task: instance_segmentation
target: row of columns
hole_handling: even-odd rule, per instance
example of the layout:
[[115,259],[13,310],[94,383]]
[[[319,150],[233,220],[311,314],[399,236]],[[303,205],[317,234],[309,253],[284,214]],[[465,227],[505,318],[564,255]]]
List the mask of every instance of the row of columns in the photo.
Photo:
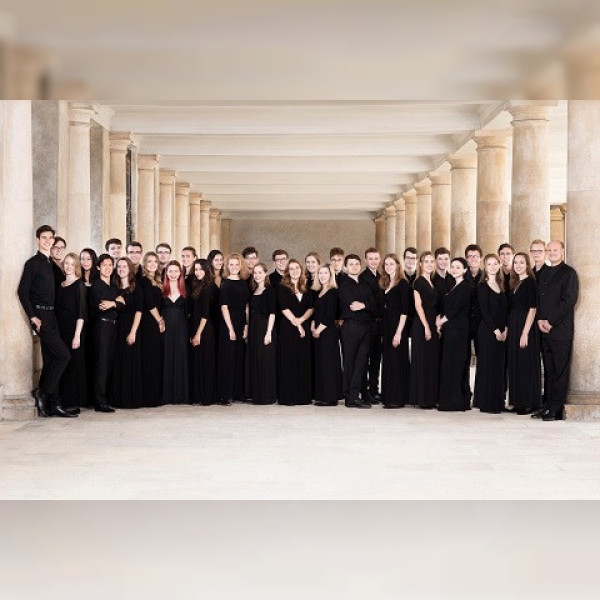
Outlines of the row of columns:
[[[397,196],[395,201],[386,207],[382,216],[385,220],[385,251],[399,253],[409,246],[417,247],[420,251],[444,246],[450,249],[453,255],[462,255],[467,244],[477,242],[485,252],[495,252],[501,243],[509,241],[519,250],[527,250],[532,239],[550,239],[550,207],[548,203],[549,179],[548,156],[548,121],[553,102],[512,102],[508,108],[512,117],[512,128],[508,130],[482,130],[473,134],[477,152],[461,156],[455,155],[447,157],[448,170],[437,169],[413,184],[414,189]],[[509,205],[507,184],[508,145],[512,136],[512,209]]]

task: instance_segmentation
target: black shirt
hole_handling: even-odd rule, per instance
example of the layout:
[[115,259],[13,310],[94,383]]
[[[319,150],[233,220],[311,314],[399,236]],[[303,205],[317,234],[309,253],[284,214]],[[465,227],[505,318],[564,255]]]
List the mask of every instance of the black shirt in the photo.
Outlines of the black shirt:
[[42,252],[38,251],[38,253],[26,261],[18,289],[18,295],[21,303],[29,319],[38,315],[34,305],[54,306],[56,285],[53,267],[53,262],[50,257],[46,257]]
[[385,300],[384,295],[384,291],[380,288],[379,284],[381,276],[377,270],[374,274],[368,266],[359,276],[359,282],[368,285],[370,288],[376,303],[376,307],[373,316],[377,319],[383,319]]
[[58,287],[64,280],[65,282],[66,277],[61,267],[53,260],[52,261],[52,266],[55,279],[56,287]]
[[[118,315],[118,311],[117,308],[111,308],[104,311],[100,310],[99,305],[104,300],[113,302],[122,293],[114,284],[108,285],[100,278],[93,282],[90,289],[90,295],[91,299],[90,303],[90,307],[92,314],[95,318],[104,318],[116,320]],[[124,308],[124,304],[120,306]],[[117,303],[118,308],[120,303]]]
[[416,271],[409,275],[406,271],[405,273],[405,277],[409,283],[410,286],[413,287],[417,276],[417,271],[415,270]]
[[446,273],[445,277],[440,276],[436,271],[432,279],[433,285],[438,293],[439,298],[441,303],[443,299],[455,285],[455,280],[453,276],[448,273]]
[[539,284],[541,276],[541,275],[545,270],[549,268],[547,264],[543,263],[542,267],[538,270],[536,270],[534,265],[533,272],[534,276],[537,284],[538,283]]
[[269,282],[272,287],[276,290],[278,289],[278,285],[281,283],[283,276],[276,270],[273,271],[273,272],[269,274]]
[[[376,303],[370,288],[367,284],[355,281],[352,277],[346,275],[339,287],[339,297],[341,309],[341,319],[345,320],[352,319],[362,321],[368,321],[372,319],[376,309]],[[358,311],[351,311],[350,306],[354,300],[365,304],[365,308]]]
[[471,271],[467,270],[465,274],[464,279],[468,284],[470,288],[470,294],[469,319],[471,326],[477,326],[481,318],[481,314],[478,302],[477,288],[483,274],[483,270],[479,270],[477,274],[473,276]]

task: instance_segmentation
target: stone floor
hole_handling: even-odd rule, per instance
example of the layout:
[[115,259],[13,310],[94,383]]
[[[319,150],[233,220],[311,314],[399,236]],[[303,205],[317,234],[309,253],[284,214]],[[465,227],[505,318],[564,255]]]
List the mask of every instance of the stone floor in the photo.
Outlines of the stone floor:
[[40,419],[29,422],[0,422],[0,499],[596,499],[600,498],[600,423],[573,422],[546,423],[510,414],[487,415],[475,410],[465,413],[442,413],[411,408],[389,411],[376,407],[369,411],[335,408],[238,405],[227,407],[172,406],[101,414],[85,410],[78,419]]

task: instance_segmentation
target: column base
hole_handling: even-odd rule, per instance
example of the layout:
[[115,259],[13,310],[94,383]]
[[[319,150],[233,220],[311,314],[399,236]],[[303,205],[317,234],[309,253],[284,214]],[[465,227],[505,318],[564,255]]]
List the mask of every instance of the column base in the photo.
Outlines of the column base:
[[573,421],[593,421],[600,420],[600,391],[592,392],[577,392],[571,391],[568,395],[567,403],[565,406],[565,419]]
[[23,421],[32,420],[36,418],[35,400],[30,396],[4,396],[4,389],[0,386],[0,421]]

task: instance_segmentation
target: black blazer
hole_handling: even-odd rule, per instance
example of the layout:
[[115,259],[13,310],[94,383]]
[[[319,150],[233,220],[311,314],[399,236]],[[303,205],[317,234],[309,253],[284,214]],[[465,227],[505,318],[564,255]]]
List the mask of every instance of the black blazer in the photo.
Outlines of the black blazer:
[[469,312],[471,297],[471,290],[468,282],[464,280],[450,290],[443,300],[443,307],[441,314],[448,318],[448,322],[444,324],[443,330],[469,330]]
[[538,288],[538,307],[535,320],[548,320],[552,328],[548,335],[548,339],[560,341],[572,341],[574,333],[574,309],[579,295],[579,285],[576,270],[563,262],[559,265],[545,269],[540,272],[540,278]]

